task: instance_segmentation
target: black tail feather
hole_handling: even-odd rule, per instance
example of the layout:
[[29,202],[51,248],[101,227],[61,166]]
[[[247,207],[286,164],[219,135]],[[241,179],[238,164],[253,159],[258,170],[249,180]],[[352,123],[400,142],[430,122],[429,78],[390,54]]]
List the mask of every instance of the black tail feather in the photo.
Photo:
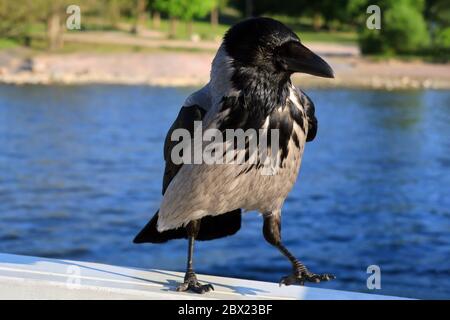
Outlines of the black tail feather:
[[[241,210],[238,209],[227,213],[216,216],[208,216],[201,219],[200,230],[195,240],[211,240],[235,234],[241,228]],[[138,234],[133,241],[135,243],[144,243],[148,242],[153,243],[163,243],[173,239],[187,238],[187,233],[185,228],[183,227],[162,232],[158,232],[156,227],[158,218],[158,210],[151,220],[147,224]]]
[[200,230],[195,240],[211,240],[228,236],[235,234],[239,230],[241,226],[241,209],[237,209],[217,216],[207,216],[201,219]]
[[133,241],[135,243],[144,243],[148,242],[153,243],[163,243],[169,240],[174,239],[186,238],[187,234],[185,228],[181,228],[159,232],[157,230],[157,225],[158,215],[159,211],[157,211],[151,220],[147,224],[138,234]]

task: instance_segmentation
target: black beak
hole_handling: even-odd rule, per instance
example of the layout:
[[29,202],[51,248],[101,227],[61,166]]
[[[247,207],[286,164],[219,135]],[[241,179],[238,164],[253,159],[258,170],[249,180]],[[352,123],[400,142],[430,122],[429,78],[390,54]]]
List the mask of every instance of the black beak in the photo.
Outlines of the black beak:
[[290,41],[278,47],[275,57],[277,63],[286,71],[294,73],[294,72],[298,72],[310,74],[316,76],[328,78],[334,78],[334,73],[331,67],[320,57],[299,42],[295,41]]

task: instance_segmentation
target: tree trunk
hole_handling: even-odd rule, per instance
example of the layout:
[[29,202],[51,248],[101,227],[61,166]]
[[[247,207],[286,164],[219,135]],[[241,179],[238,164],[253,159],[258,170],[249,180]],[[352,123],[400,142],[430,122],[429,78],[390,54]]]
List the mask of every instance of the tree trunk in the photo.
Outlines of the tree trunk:
[[178,19],[174,17],[170,17],[169,35],[170,38],[175,38],[176,36],[177,20]]
[[322,18],[320,14],[321,13],[315,12],[313,18],[313,28],[315,31],[319,31],[322,25]]
[[192,38],[193,30],[193,25],[192,20],[188,20],[187,22],[186,20],[186,30],[188,38],[190,39]]
[[214,7],[211,11],[210,18],[210,20],[212,27],[217,27],[217,26],[219,22],[219,11],[218,7]]
[[161,20],[160,16],[160,12],[156,11],[154,11],[152,15],[152,28],[155,29],[160,29],[160,24]]
[[137,34],[139,34],[144,28],[145,30],[146,18],[146,0],[137,0],[136,9],[136,17],[135,24],[133,28],[133,32]]
[[108,1],[107,13],[107,17],[109,18],[110,23],[112,27],[117,28],[119,23],[120,17],[120,10],[119,5],[117,2],[117,0],[112,0]]
[[50,13],[47,19],[47,36],[48,46],[49,50],[54,50],[62,47],[62,30],[60,21],[60,17],[57,11],[52,11],[54,12]]

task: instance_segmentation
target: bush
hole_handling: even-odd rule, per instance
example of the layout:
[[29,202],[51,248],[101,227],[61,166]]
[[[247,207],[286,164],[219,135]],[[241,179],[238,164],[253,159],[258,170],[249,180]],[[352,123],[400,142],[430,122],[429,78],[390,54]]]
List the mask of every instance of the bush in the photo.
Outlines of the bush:
[[387,50],[384,48],[380,30],[370,30],[365,28],[360,31],[358,40],[360,49],[363,54],[375,54],[384,52]]
[[399,53],[404,52],[411,52],[426,47],[429,42],[429,36],[427,30],[426,24],[421,13],[415,8],[404,3],[394,4],[385,14],[384,30],[386,45],[390,48]]
[[450,49],[450,27],[448,27],[441,30],[439,30],[436,36],[435,43],[437,47],[443,48]]
[[420,7],[415,7],[413,1],[397,1],[381,8],[382,19],[381,30],[370,30],[366,28],[361,29],[359,33],[359,41],[362,53],[382,54],[391,53],[410,53],[426,47],[429,43],[429,37],[425,21],[419,9]]

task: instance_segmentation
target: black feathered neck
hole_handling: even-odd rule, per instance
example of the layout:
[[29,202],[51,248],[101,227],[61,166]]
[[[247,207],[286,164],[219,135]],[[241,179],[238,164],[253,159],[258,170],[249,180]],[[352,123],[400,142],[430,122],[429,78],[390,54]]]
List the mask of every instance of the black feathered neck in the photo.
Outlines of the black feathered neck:
[[239,95],[223,96],[221,111],[229,110],[228,114],[222,121],[218,130],[233,129],[242,129],[246,130],[252,128],[257,130],[261,128],[269,115],[271,115],[277,108],[286,106],[287,99],[289,94],[290,77],[287,75],[282,77],[280,74],[274,74],[261,70],[257,70],[253,67],[235,67],[231,79],[234,89],[239,90]]
[[240,66],[235,62],[234,71],[231,80],[234,88],[240,91],[241,101],[245,104],[241,107],[247,108],[252,116],[261,116],[265,119],[269,115],[279,106],[284,106],[289,95],[290,75],[274,72],[272,73],[265,69],[259,69],[253,66],[249,67]]

